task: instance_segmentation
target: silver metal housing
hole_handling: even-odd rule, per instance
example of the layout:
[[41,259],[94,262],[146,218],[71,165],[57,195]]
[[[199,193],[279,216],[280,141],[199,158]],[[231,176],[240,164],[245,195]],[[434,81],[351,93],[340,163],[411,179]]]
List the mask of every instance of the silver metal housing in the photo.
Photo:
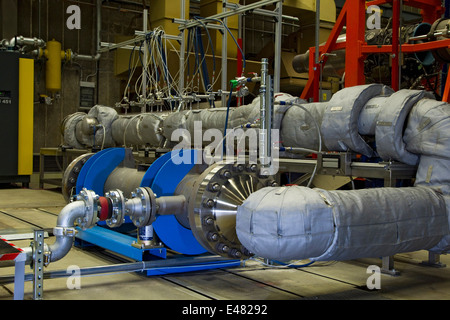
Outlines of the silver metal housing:
[[275,183],[274,178],[267,176],[259,176],[260,167],[258,165],[228,164],[214,164],[204,171],[196,181],[192,189],[188,207],[189,217],[189,222],[194,235],[201,245],[205,247],[208,251],[228,257],[243,259],[252,255],[241,243],[236,234],[236,215],[238,206],[241,205],[250,194],[260,189]]

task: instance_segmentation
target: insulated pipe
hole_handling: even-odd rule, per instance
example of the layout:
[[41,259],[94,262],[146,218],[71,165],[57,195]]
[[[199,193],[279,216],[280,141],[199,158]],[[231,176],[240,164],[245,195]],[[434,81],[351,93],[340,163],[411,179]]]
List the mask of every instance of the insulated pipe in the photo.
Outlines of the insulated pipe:
[[283,261],[309,259],[317,261],[346,260],[361,258],[389,256],[402,252],[410,252],[432,248],[450,233],[445,201],[441,193],[431,188],[418,187],[408,188],[382,188],[351,191],[329,191],[295,186],[278,188],[268,187],[251,194],[237,210],[236,230],[238,238],[245,247],[258,256]]

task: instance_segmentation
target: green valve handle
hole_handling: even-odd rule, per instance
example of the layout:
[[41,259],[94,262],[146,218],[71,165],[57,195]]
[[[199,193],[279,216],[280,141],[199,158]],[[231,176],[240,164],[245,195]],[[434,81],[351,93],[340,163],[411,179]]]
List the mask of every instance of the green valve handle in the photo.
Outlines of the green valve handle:
[[230,80],[230,82],[232,89],[237,87],[239,83],[239,81],[232,79],[234,80]]

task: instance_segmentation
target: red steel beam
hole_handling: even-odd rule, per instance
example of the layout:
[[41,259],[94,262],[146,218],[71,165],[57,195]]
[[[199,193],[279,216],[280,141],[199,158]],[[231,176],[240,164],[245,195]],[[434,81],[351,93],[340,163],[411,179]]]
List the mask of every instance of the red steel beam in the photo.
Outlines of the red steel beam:
[[392,7],[393,5],[392,29],[392,53],[391,57],[392,61],[391,76],[391,86],[394,91],[398,91],[400,87],[399,81],[400,81],[399,63],[400,59],[399,55],[400,49],[399,50],[400,42],[400,37],[399,33],[401,12],[400,4],[400,0],[393,0]]
[[[346,49],[346,87],[351,86],[360,85],[365,83],[364,69],[364,58],[367,54],[374,53],[392,53],[392,86],[394,90],[399,90],[399,54],[400,48],[403,53],[411,53],[437,49],[446,47],[450,48],[450,39],[429,42],[418,44],[405,44],[400,47],[399,42],[399,34],[400,0],[374,0],[370,1],[360,0],[347,0],[344,5],[326,44],[319,48],[320,52],[319,56],[322,57],[322,63],[316,65],[314,59],[315,48],[310,48],[309,79],[300,97],[306,99],[313,97],[316,102],[318,99],[318,92],[320,69],[327,62],[327,57],[322,55],[325,53],[330,53],[335,50]],[[382,5],[385,4],[392,4],[393,8],[393,45],[374,46],[365,44],[365,17],[366,5]],[[422,9],[422,14],[424,22],[432,23],[441,17],[445,9],[442,5],[441,0],[404,0],[402,4]],[[346,42],[336,44],[336,41],[341,32],[344,25],[348,25]],[[450,81],[447,81],[446,92],[450,92]]]
[[361,47],[365,42],[366,15],[365,14],[366,9],[365,4],[365,0],[357,0],[353,1],[345,1],[350,4],[347,9],[347,18],[346,43],[347,51],[346,49],[345,85],[347,87],[365,84],[364,67],[364,57],[361,51]]
[[[346,23],[347,13],[347,9],[352,1],[346,1],[336,22],[325,45],[321,47],[319,57],[324,53],[330,53],[335,50],[336,42],[343,28]],[[315,76],[314,70],[315,66],[314,59],[315,47],[311,47],[310,50],[309,76],[308,81],[300,97],[305,100],[314,95],[314,90],[318,93],[318,88],[314,89],[314,84],[314,83],[318,83],[319,79],[314,80]],[[327,56],[323,57],[323,61],[322,66],[327,62]],[[318,70],[316,69],[316,75]]]

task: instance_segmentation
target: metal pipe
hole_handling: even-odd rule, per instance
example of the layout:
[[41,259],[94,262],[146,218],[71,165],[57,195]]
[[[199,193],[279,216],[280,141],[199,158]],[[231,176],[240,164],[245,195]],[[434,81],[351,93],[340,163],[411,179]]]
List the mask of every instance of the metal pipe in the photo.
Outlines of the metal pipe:
[[316,7],[315,26],[315,64],[318,65],[319,63],[319,59],[320,49],[319,45],[320,39],[320,0],[316,0]]
[[76,60],[87,61],[97,61],[100,59],[101,55],[101,25],[102,17],[101,13],[102,9],[102,0],[97,0],[96,7],[96,54],[91,56],[92,55],[87,55],[79,54],[74,52],[72,55],[72,59]]
[[[178,258],[174,259],[170,258],[162,260],[157,260],[127,263],[111,265],[90,267],[80,269],[80,277],[92,275],[125,272],[143,272],[147,270],[173,268],[184,266],[188,266],[193,264],[198,265],[205,263],[223,262],[224,258],[215,254],[214,256],[203,256],[184,258]],[[49,271],[44,273],[44,279],[54,279],[71,277],[72,273],[68,272],[65,270],[57,270]],[[4,284],[13,283],[15,279],[14,275],[8,276],[0,276],[0,284]],[[33,281],[33,273],[25,274],[25,281]],[[237,260],[230,260],[234,264]]]
[[156,198],[157,208],[157,215],[176,215],[183,214],[187,212],[187,203],[185,195],[177,195],[175,196],[164,196]]
[[102,14],[102,0],[97,0],[96,9],[96,52],[98,55],[100,48],[101,38],[101,34]]
[[281,59],[282,35],[282,31],[283,20],[282,9],[283,5],[281,1],[276,4],[277,18],[276,16],[277,22],[275,28],[275,43],[274,66],[274,92],[280,92],[281,70]]
[[[228,44],[227,21],[228,20],[225,15],[223,20],[222,49],[221,66],[222,70],[221,87],[222,92],[226,91],[229,88],[227,87],[228,81]],[[222,106],[226,106],[227,104],[227,97],[223,92],[222,94]],[[222,10],[224,14],[226,14],[228,10],[227,9],[225,5]],[[223,0],[223,4],[225,4],[227,0]]]
[[37,48],[41,48],[45,47],[46,43],[44,40],[36,38],[26,37],[21,36],[17,36],[10,39],[12,40],[7,41],[6,39],[2,41],[2,45],[6,47],[25,46],[32,46]]
[[267,167],[267,151],[268,147],[267,134],[267,129],[266,116],[267,118],[266,109],[266,97],[268,73],[268,58],[263,58],[262,61],[261,75],[260,98],[260,117],[259,148],[259,156],[260,162],[263,167]]
[[71,203],[64,207],[58,216],[56,228],[58,228],[63,232],[55,232],[56,236],[56,240],[54,244],[47,246],[50,253],[49,261],[53,262],[59,260],[65,256],[70,250],[72,246],[74,239],[74,232],[69,230],[73,230],[75,221],[84,217],[86,213],[86,207],[84,201],[77,201]]
[[[261,1],[258,1],[254,3],[248,5],[240,6],[239,8],[232,10],[228,11],[225,5],[222,13],[219,13],[215,15],[208,17],[208,19],[222,19],[247,12],[255,9],[274,4],[278,2],[281,2],[283,0],[265,0]],[[187,23],[179,27],[180,30],[187,29],[198,26],[202,23],[194,20]]]
[[[56,226],[53,231],[56,237],[55,243],[49,245],[45,245],[46,264],[57,261],[63,258],[71,249],[76,232],[75,223],[77,220],[79,228],[86,229],[91,228],[98,220],[105,221],[111,227],[117,227],[121,225],[125,215],[128,215],[136,226],[140,228],[151,225],[156,220],[156,214],[164,215],[173,214],[184,214],[186,211],[186,199],[184,195],[179,195],[171,197],[162,197],[156,200],[154,194],[150,188],[137,188],[131,195],[132,199],[127,199],[123,196],[123,192],[119,190],[113,190],[106,194],[106,197],[100,197],[93,192],[83,189],[77,197],[77,201],[72,202],[65,206],[58,216]],[[26,260],[29,264],[33,259],[33,249],[29,248],[25,248]]]
[[[180,56],[179,77],[179,87],[180,89],[184,89],[185,85],[185,62],[186,40],[186,31],[182,29],[180,39]],[[186,14],[185,5],[185,0],[180,0],[181,9],[181,19],[185,19]]]
[[98,53],[94,56],[88,55],[84,55],[76,53],[73,53],[72,59],[73,58],[74,60],[89,61],[96,61],[100,59],[101,55],[102,54]]
[[[148,51],[148,47],[147,40],[145,40],[143,44],[144,48],[143,58],[142,75],[142,96],[143,106],[141,106],[141,113],[145,113],[147,108],[146,104],[147,94],[147,73]],[[145,35],[147,31],[148,10],[144,8],[143,13],[143,31]]]

